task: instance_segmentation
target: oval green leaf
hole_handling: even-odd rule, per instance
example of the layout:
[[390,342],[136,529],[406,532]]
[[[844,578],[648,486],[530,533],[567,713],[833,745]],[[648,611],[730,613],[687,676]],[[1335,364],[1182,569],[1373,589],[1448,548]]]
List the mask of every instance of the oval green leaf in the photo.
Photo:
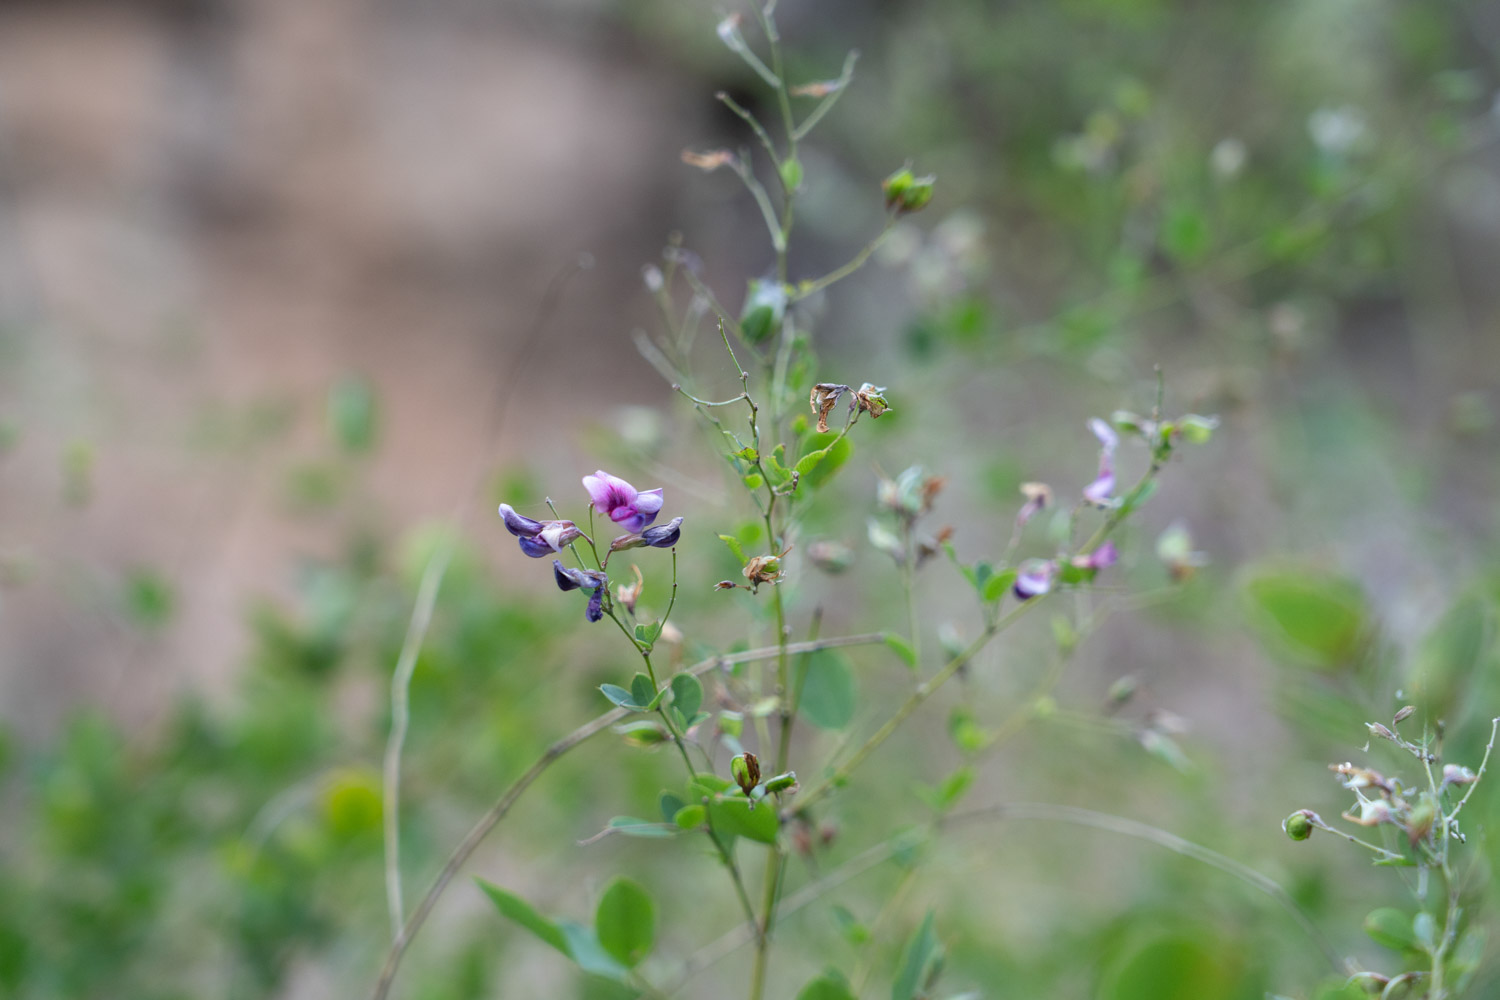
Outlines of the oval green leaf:
[[616,877],[605,890],[596,912],[595,929],[600,946],[610,955],[629,968],[633,968],[648,954],[654,941],[655,911],[650,897],[640,885],[625,877]]
[[829,650],[821,650],[809,654],[805,659],[800,684],[800,698],[797,706],[799,715],[810,724],[820,729],[835,730],[848,726],[854,717],[857,699],[855,681],[846,657]]

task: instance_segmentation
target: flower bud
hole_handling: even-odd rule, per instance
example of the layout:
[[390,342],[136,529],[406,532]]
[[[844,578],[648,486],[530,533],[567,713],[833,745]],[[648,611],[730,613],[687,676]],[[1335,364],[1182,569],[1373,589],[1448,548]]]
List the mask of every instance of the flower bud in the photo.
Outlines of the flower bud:
[[664,547],[669,548],[675,546],[680,538],[683,517],[679,516],[667,523],[646,529],[641,536],[646,545],[654,547]]
[[935,177],[931,175],[916,177],[909,168],[904,167],[888,177],[882,184],[887,208],[895,210],[899,215],[920,210],[928,204],[933,196]]
[[1303,841],[1308,839],[1315,828],[1313,820],[1315,814],[1308,810],[1299,810],[1286,818],[1282,825],[1288,837],[1294,841]]
[[755,754],[746,752],[733,757],[730,763],[731,777],[747,796],[760,781],[760,769],[758,760]]
[[765,787],[768,793],[779,793],[795,791],[799,787],[795,771],[789,771],[767,780]]

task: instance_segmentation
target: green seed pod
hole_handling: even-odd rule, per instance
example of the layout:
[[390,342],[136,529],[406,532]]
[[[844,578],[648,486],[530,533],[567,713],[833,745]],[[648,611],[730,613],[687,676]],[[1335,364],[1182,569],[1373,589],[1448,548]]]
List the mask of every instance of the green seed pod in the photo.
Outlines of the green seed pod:
[[733,758],[730,765],[731,775],[736,784],[748,795],[753,788],[760,783],[760,769],[758,760],[755,754],[746,752],[738,755]]
[[1306,810],[1299,810],[1286,818],[1283,823],[1283,828],[1289,838],[1295,841],[1303,841],[1308,839],[1315,828],[1312,818],[1312,814]]

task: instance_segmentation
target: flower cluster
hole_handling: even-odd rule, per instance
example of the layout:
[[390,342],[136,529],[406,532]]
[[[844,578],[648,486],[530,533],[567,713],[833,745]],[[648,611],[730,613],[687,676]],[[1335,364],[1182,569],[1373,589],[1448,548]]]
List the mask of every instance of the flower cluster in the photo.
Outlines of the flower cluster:
[[[589,495],[591,508],[625,529],[626,533],[613,539],[601,562],[593,541],[573,520],[559,519],[540,521],[521,515],[510,504],[500,504],[499,512],[507,530],[517,537],[522,552],[533,558],[559,554],[581,538],[594,553],[597,568],[566,568],[558,558],[553,560],[555,580],[562,591],[578,590],[590,596],[585,615],[591,623],[603,618],[608,591],[607,563],[610,553],[640,547],[673,548],[680,540],[683,518],[679,516],[665,524],[652,526],[664,503],[662,488],[640,491],[626,481],[599,469],[593,475],[583,477],[582,482]],[[632,609],[640,590],[639,579],[626,602],[623,589],[621,599]]]

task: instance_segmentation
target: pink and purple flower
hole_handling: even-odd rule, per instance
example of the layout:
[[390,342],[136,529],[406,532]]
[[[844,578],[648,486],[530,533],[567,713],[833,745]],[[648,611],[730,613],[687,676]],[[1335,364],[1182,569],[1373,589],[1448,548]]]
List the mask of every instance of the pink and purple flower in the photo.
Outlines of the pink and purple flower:
[[630,483],[599,469],[595,474],[583,477],[582,482],[589,494],[594,509],[631,533],[638,533],[652,523],[663,506],[663,490],[659,488],[639,492]]

